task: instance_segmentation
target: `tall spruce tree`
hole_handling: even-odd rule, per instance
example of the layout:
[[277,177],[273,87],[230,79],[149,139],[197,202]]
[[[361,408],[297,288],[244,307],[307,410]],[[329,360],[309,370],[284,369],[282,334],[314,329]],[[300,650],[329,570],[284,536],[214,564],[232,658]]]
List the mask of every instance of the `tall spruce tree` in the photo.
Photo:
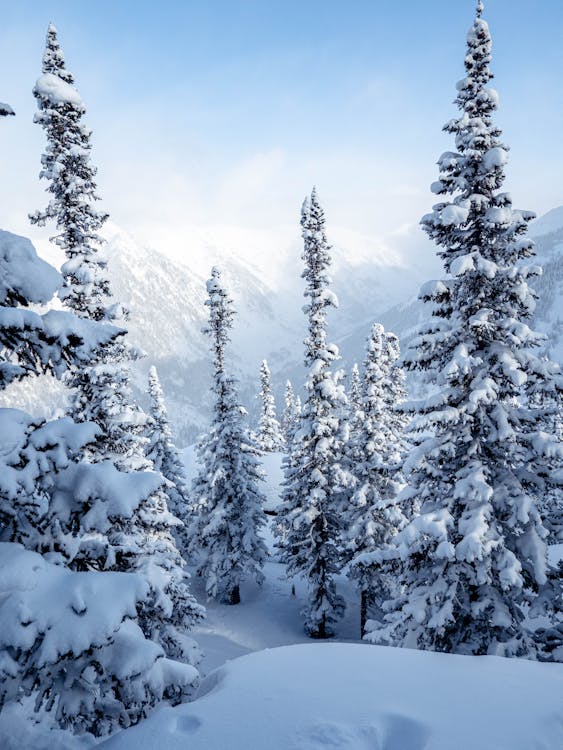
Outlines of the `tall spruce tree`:
[[[73,74],[67,70],[55,27],[51,24],[48,28],[41,75],[33,90],[39,107],[34,119],[46,132],[47,146],[42,158],[41,178],[48,181],[47,191],[51,196],[47,208],[30,215],[31,222],[42,226],[51,221],[55,223],[58,233],[51,240],[64,251],[67,259],[62,268],[64,283],[59,295],[64,305],[80,317],[98,321],[121,321],[126,319],[127,311],[113,300],[105,262],[100,252],[103,241],[99,233],[109,215],[95,209],[95,203],[99,200],[95,178],[97,169],[90,163],[91,132],[82,122],[86,109],[75,87]],[[89,365],[74,369],[68,381],[74,393],[72,409],[73,417],[80,421],[93,421],[102,428],[96,445],[87,452],[89,460],[113,459],[125,470],[137,468],[137,463],[144,455],[143,442],[144,416],[131,400],[129,362],[137,356],[124,337],[116,337],[98,350]]]
[[354,363],[352,369],[350,378],[349,395],[348,399],[349,401],[351,414],[354,414],[360,407],[362,386],[359,368],[357,363]]
[[329,288],[330,248],[326,239],[324,214],[314,189],[302,206],[301,223],[304,246],[303,257],[305,269],[302,275],[306,282],[305,294],[309,301],[303,308],[308,320],[309,332],[305,342],[305,365],[308,370],[305,401],[298,431],[295,435],[285,462],[285,479],[276,532],[281,553],[289,575],[302,574],[307,580],[309,592],[308,603],[304,611],[306,632],[312,637],[327,638],[333,634],[333,625],[344,612],[345,602],[335,589],[334,577],[340,570],[341,504],[348,476],[341,466],[342,453],[341,414],[348,404],[340,376],[332,373],[331,366],[338,358],[338,348],[326,340],[326,315],[329,308],[337,306],[337,299]]
[[260,414],[258,436],[258,444],[260,449],[264,452],[276,452],[282,450],[284,441],[280,425],[276,417],[275,401],[271,389],[271,381],[270,372],[267,361],[263,359],[260,372],[261,387],[258,397],[260,400]]
[[[154,467],[146,456],[146,417],[133,401],[130,384],[130,362],[137,355],[119,330],[112,338],[96,348],[88,362],[72,368],[67,382],[73,390],[72,416],[76,422],[94,422],[99,428],[95,443],[84,446],[81,457],[85,462],[101,464],[96,471],[98,485],[108,476],[116,483],[127,481],[118,474],[141,472],[139,479],[143,491],[129,493],[121,504],[100,504],[96,482],[85,482],[81,493],[72,493],[72,484],[61,485],[50,507],[50,525],[66,564],[73,570],[107,570],[143,573],[152,591],[139,614],[138,621],[146,635],[160,643],[169,656],[192,662],[198,658],[198,651],[185,633],[202,615],[202,609],[189,593],[187,572],[173,539],[173,531],[178,522],[168,511],[162,476],[155,481],[142,477]],[[90,160],[90,132],[82,122],[86,110],[75,87],[73,75],[67,70],[55,27],[48,27],[42,72],[34,88],[39,110],[34,120],[46,131],[47,145],[42,161],[41,178],[46,179],[51,197],[48,206],[30,217],[33,224],[44,225],[48,220],[55,223],[58,233],[52,240],[64,251],[67,259],[62,268],[64,283],[59,295],[65,305],[79,318],[90,321],[116,321],[127,317],[123,308],[113,300],[105,262],[100,255],[102,241],[99,232],[108,215],[96,210],[96,170]],[[80,481],[85,469],[77,464],[71,482]],[[63,540],[73,539],[80,529],[80,544],[65,544]]]
[[166,492],[169,508],[185,525],[188,520],[188,490],[184,468],[177,450],[174,444],[163,395],[156,367],[152,366],[149,371],[148,392],[150,399],[150,417],[148,425],[148,456],[155,470],[161,473],[166,481]]
[[[154,590],[143,575],[66,568],[65,561],[85,546],[105,544],[105,530],[99,522],[104,515],[111,524],[119,508],[136,503],[160,481],[154,474],[125,475],[113,470],[123,481],[116,485],[115,476],[102,464],[75,463],[78,452],[95,438],[100,428],[91,423],[78,424],[66,417],[47,422],[35,420],[21,410],[4,408],[0,410],[0,709],[27,696],[33,697],[35,709],[47,711],[61,726],[100,735],[136,722],[163,698],[179,698],[198,679],[196,669],[167,659],[162,648],[148,639],[135,621],[150,605]],[[29,240],[0,231],[0,390],[15,379],[49,372],[61,378],[67,367],[84,365],[99,346],[113,339],[119,332],[111,325],[77,318],[73,313],[53,310],[41,315],[29,309],[32,304],[47,304],[62,281],[59,274],[37,256]],[[75,503],[91,491],[80,515],[69,517],[67,503],[62,514],[56,514],[58,496],[64,486]],[[94,533],[87,537],[88,513]]]
[[369,640],[457,653],[535,656],[535,646],[523,623],[527,606],[546,585],[546,532],[537,509],[538,478],[555,477],[561,460],[561,445],[540,429],[542,415],[526,396],[555,382],[553,372],[532,353],[542,338],[527,327],[535,302],[526,280],[538,272],[524,263],[533,253],[533,242],[525,235],[531,212],[513,210],[509,194],[500,192],[508,152],[492,119],[498,103],[497,93],[490,88],[491,39],[487,23],[482,19],[483,3],[478,1],[476,17],[467,37],[466,76],[458,85],[456,103],[462,114],[444,127],[455,137],[456,151],[441,155],[439,180],[431,186],[434,193],[451,197],[436,204],[432,213],[422,219],[423,228],[437,245],[448,278],[423,287],[422,298],[432,305],[433,317],[422,329],[406,359],[407,367],[426,372],[435,392],[418,405],[411,427],[416,445],[406,465],[409,488],[403,499],[419,506],[421,511],[395,539],[404,564],[401,577],[402,591],[389,605],[385,626],[374,628]]
[[298,426],[301,413],[301,401],[299,396],[295,396],[294,390],[291,381],[287,380],[284,395],[284,408],[282,416],[281,427],[283,437],[286,450],[287,451],[288,447]]
[[352,439],[353,453],[355,459],[354,472],[357,482],[348,511],[348,550],[352,558],[349,568],[349,576],[357,582],[361,597],[361,632],[363,636],[370,608],[375,606],[379,609],[390,596],[395,566],[387,564],[386,557],[396,534],[406,524],[406,518],[398,500],[398,494],[403,482],[402,469],[405,453],[404,429],[406,420],[398,408],[405,397],[405,377],[397,362],[400,354],[398,339],[394,334],[385,332],[383,326],[376,323],[372,329],[363,368],[362,387],[358,394],[357,430]]
[[193,483],[191,494],[194,518],[189,530],[188,547],[190,554],[199,559],[198,572],[204,579],[207,595],[234,605],[240,603],[240,584],[247,577],[253,577],[261,584],[264,577],[261,570],[267,554],[264,542],[259,533],[266,520],[262,509],[265,499],[259,485],[263,478],[256,449],[253,445],[245,421],[246,412],[238,401],[235,379],[228,374],[225,359],[225,352],[234,315],[233,303],[223,285],[219,269],[213,267],[211,277],[207,283],[209,322],[204,331],[209,337],[213,359],[213,420],[209,431],[198,444],[200,470]]

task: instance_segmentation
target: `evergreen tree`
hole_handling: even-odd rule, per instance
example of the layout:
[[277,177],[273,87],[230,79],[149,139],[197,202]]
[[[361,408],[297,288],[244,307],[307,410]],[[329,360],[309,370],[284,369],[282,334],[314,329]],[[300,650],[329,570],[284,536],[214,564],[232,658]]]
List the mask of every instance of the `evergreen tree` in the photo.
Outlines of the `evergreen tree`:
[[293,427],[295,414],[295,396],[293,387],[291,381],[287,379],[284,394],[284,408],[282,416],[281,425],[282,433],[286,444],[288,443],[290,438]]
[[287,380],[285,390],[284,399],[285,405],[282,417],[281,428],[286,451],[288,451],[288,447],[298,426],[301,413],[301,400],[299,396],[295,396],[294,390],[291,381]]
[[267,362],[265,359],[261,365],[261,388],[258,396],[261,401],[261,406],[258,436],[258,445],[262,452],[276,452],[282,450],[284,441],[282,434],[280,425],[276,417],[275,401],[271,389],[271,384],[270,373]]
[[395,539],[403,563],[401,592],[389,605],[385,625],[372,631],[369,640],[450,652],[535,656],[535,645],[523,625],[526,608],[547,585],[546,532],[537,509],[538,477],[556,476],[561,459],[561,445],[540,429],[542,415],[526,397],[554,378],[532,350],[542,339],[526,326],[535,304],[526,279],[538,272],[524,263],[533,253],[533,242],[525,235],[532,213],[513,210],[509,194],[500,192],[508,152],[492,119],[499,97],[486,85],[490,82],[491,39],[487,23],[482,18],[483,5],[479,0],[476,17],[467,37],[466,76],[458,85],[457,105],[462,114],[444,127],[455,136],[456,151],[444,154],[439,160],[440,178],[432,187],[434,193],[452,198],[436,204],[432,213],[422,219],[423,228],[439,247],[447,278],[423,287],[422,298],[433,305],[433,319],[423,328],[406,360],[407,367],[428,373],[434,393],[419,404],[410,429],[415,438],[415,448],[406,465],[409,488],[403,499],[420,507],[420,512]]
[[[29,216],[31,222],[42,226],[52,220],[59,233],[51,240],[64,251],[67,259],[62,268],[64,283],[59,295],[65,306],[82,318],[98,321],[119,321],[127,319],[127,312],[112,299],[106,264],[100,253],[102,242],[99,232],[109,215],[94,208],[98,198],[95,181],[96,169],[90,162],[91,131],[81,122],[86,110],[75,87],[73,74],[67,70],[55,27],[50,24],[47,34],[42,73],[33,90],[39,107],[34,120],[44,128],[47,138],[47,146],[42,158],[41,178],[47,180],[51,198],[46,208]],[[68,382],[74,392],[73,417],[79,421],[93,421],[101,427],[98,443],[87,452],[90,460],[114,459],[125,470],[137,468],[137,460],[143,461],[144,449],[142,436],[145,425],[144,416],[133,403],[130,388],[129,361],[138,355],[122,336],[117,337],[98,349],[88,366],[74,368]]]
[[308,319],[309,334],[305,342],[305,365],[308,369],[305,400],[299,430],[295,435],[285,462],[285,481],[276,532],[282,559],[286,564],[288,575],[302,574],[307,580],[310,599],[304,612],[306,632],[313,637],[326,638],[333,634],[333,624],[344,612],[344,600],[336,591],[334,578],[340,569],[341,502],[349,476],[342,469],[342,427],[340,416],[347,403],[341,376],[332,374],[330,367],[338,357],[338,348],[326,341],[326,315],[329,308],[337,306],[337,299],[329,288],[330,248],[326,239],[324,214],[314,189],[304,203],[301,216],[305,269],[302,275],[306,282],[305,295],[309,300],[304,309]]
[[350,411],[352,418],[360,408],[361,404],[361,394],[362,386],[359,368],[357,363],[354,363],[351,374],[348,401],[349,399]]
[[171,429],[169,423],[163,395],[156,368],[152,366],[149,372],[149,382],[148,391],[151,403],[148,436],[148,456],[155,470],[161,473],[166,481],[166,491],[169,509],[185,524],[187,523],[188,491],[184,468],[173,441]]
[[405,376],[398,364],[399,346],[397,337],[391,333],[386,333],[381,325],[376,323],[372,328],[363,369],[362,389],[358,395],[357,431],[352,440],[354,455],[356,459],[354,470],[357,486],[352,496],[348,513],[348,549],[352,559],[349,569],[350,578],[357,580],[361,595],[361,631],[364,635],[369,607],[376,605],[379,609],[392,590],[394,567],[386,564],[385,558],[395,535],[405,524],[406,520],[397,498],[402,482],[402,466],[405,454],[404,428],[406,419],[397,409],[405,397]]
[[246,576],[254,577],[259,584],[263,581],[262,567],[267,553],[260,531],[265,522],[262,506],[265,500],[258,483],[263,480],[257,450],[252,444],[245,422],[245,411],[238,402],[235,379],[226,372],[225,352],[234,315],[233,304],[222,284],[220,272],[214,267],[207,283],[209,323],[204,331],[210,339],[213,358],[213,385],[214,407],[211,428],[198,444],[198,453],[200,469],[191,489],[194,519],[189,530],[188,549],[194,557],[199,556],[198,573],[204,578],[207,595],[235,605],[240,602],[240,583]]
[[[81,544],[61,545],[65,564],[75,570],[97,569],[143,573],[150,585],[152,596],[146,600],[137,620],[147,636],[159,642],[170,657],[193,661],[199,652],[184,633],[203,613],[189,592],[187,572],[173,539],[173,532],[178,522],[168,511],[162,477],[148,481],[139,480],[142,491],[130,493],[123,502],[111,508],[99,503],[96,481],[101,484],[104,477],[113,477],[116,483],[125,481],[118,473],[151,472],[154,466],[147,458],[146,417],[133,401],[130,383],[130,363],[137,355],[120,331],[114,337],[97,348],[87,363],[72,369],[68,382],[74,393],[72,415],[75,421],[95,423],[99,427],[96,442],[85,447],[81,455],[85,461],[101,465],[86,476],[99,478],[87,483],[80,495],[73,494],[71,484],[61,486],[50,509],[52,534],[66,540],[80,534]],[[85,108],[74,85],[74,78],[67,69],[54,26],[49,25],[41,74],[34,89],[39,110],[35,118],[47,134],[47,147],[42,159],[41,177],[47,180],[51,199],[46,209],[31,216],[31,222],[41,225],[53,220],[59,233],[52,240],[65,252],[67,259],[62,268],[64,283],[59,295],[66,306],[82,319],[90,321],[114,321],[126,318],[126,312],[113,300],[105,262],[100,255],[102,240],[99,233],[108,215],[96,210],[96,170],[90,162],[90,132],[82,122]],[[76,466],[68,481],[79,481],[84,471],[83,466]],[[93,506],[97,508],[97,514],[87,510]]]
[[[148,640],[135,621],[149,607],[154,591],[147,577],[122,573],[72,572],[63,563],[83,547],[104,544],[104,529],[100,528],[101,509],[109,526],[125,503],[131,503],[160,482],[156,475],[126,475],[113,471],[127,482],[118,486],[104,465],[76,464],[77,453],[96,438],[100,428],[91,423],[77,424],[67,417],[48,422],[34,420],[21,410],[0,408],[0,671],[0,709],[23,696],[34,696],[36,708],[52,712],[61,726],[100,735],[136,722],[163,698],[177,699],[197,681],[196,669],[167,659],[162,648]],[[60,377],[66,368],[87,362],[97,348],[117,336],[114,326],[83,320],[68,312],[51,311],[41,316],[29,309],[30,304],[47,304],[61,281],[59,274],[37,256],[30,242],[7,232],[0,232],[0,339],[1,389],[14,379],[49,372]],[[64,486],[73,502],[78,502],[89,485],[90,493],[78,517],[56,513],[59,494]],[[80,530],[90,525],[96,530],[88,538]]]

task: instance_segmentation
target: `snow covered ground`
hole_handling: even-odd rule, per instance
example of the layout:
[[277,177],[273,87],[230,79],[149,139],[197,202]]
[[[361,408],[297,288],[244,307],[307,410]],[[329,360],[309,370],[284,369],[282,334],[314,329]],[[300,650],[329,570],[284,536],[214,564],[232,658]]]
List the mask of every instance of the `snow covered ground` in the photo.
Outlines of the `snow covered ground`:
[[100,746],[100,750],[310,750],[530,750],[560,750],[563,736],[563,671],[560,666],[494,657],[467,657],[355,644],[309,643],[253,653],[226,665],[205,679],[196,702],[174,709],[162,708],[140,726],[119,734]]

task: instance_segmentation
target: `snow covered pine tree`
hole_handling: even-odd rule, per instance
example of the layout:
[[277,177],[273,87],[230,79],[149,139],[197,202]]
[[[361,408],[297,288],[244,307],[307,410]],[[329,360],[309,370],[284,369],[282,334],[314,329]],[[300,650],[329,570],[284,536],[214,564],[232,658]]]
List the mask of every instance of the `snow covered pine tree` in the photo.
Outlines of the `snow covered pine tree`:
[[[34,89],[39,109],[34,120],[44,128],[47,138],[47,147],[42,159],[41,178],[49,182],[47,190],[52,196],[46,209],[30,215],[31,222],[42,226],[53,220],[60,234],[51,239],[65,252],[67,259],[62,268],[64,284],[59,296],[65,305],[80,317],[98,321],[124,321],[127,315],[125,310],[112,299],[106,261],[99,255],[103,240],[98,233],[109,216],[94,209],[94,203],[99,200],[95,182],[96,168],[90,163],[91,131],[82,123],[85,107],[74,85],[73,75],[67,70],[55,27],[49,25],[43,61],[43,72]],[[99,350],[89,366],[74,370],[68,384],[74,389],[73,415],[77,420],[97,422],[101,429],[100,438],[87,457],[93,460],[114,459],[125,470],[134,468],[135,457],[142,458],[144,454],[140,444],[145,421],[138,408],[133,405],[130,392],[128,362],[137,355],[121,335]]]
[[[64,566],[65,556],[85,542],[76,524],[66,535],[61,532],[61,520],[50,505],[61,483],[68,485],[70,495],[78,498],[101,465],[82,464],[81,481],[72,481],[77,465],[73,460],[82,447],[96,438],[99,428],[91,423],[77,424],[67,417],[48,422],[37,421],[21,410],[2,408],[0,412],[0,710],[31,695],[36,712],[45,709],[61,726],[101,735],[139,720],[166,695],[172,697],[198,679],[195,668],[167,660],[160,646],[147,640],[136,623],[137,613],[150,600],[151,590],[141,574],[74,572]],[[29,240],[0,231],[0,386],[3,390],[13,380],[47,371],[61,376],[67,366],[87,362],[93,351],[120,333],[113,326],[77,318],[73,313],[53,310],[38,316],[28,305],[47,303],[63,281],[59,274],[37,256]],[[106,507],[109,514],[122,502],[122,494],[134,492],[133,482],[155,481],[155,475],[121,475],[130,485],[115,487],[106,474],[95,490],[98,507]],[[100,544],[101,533],[86,542]],[[0,746],[7,740],[0,735]]]
[[284,394],[284,409],[282,414],[281,427],[283,438],[286,445],[290,442],[294,430],[295,420],[295,395],[291,381],[287,380],[286,382]]
[[[86,570],[95,569],[142,572],[151,587],[152,597],[144,603],[138,621],[146,635],[162,645],[167,655],[193,663],[198,659],[199,651],[185,633],[204,613],[189,592],[188,575],[173,538],[173,531],[179,522],[168,512],[163,477],[130,482],[131,491],[124,494],[123,501],[110,508],[96,495],[105,476],[122,485],[126,481],[120,474],[152,471],[153,466],[146,456],[146,417],[132,400],[129,363],[136,355],[121,331],[94,351],[89,362],[73,369],[67,382],[74,390],[72,416],[77,421],[93,422],[99,426],[96,442],[83,450],[83,460],[97,464],[86,475],[98,480],[85,482],[80,494],[72,493],[72,484],[61,486],[51,506],[53,521],[64,535],[73,534],[78,527],[90,540],[66,548],[65,562],[71,569]],[[62,268],[64,284],[59,294],[64,304],[82,319],[93,321],[116,321],[127,317],[123,308],[112,299],[106,264],[99,252],[102,240],[98,233],[108,215],[97,211],[93,205],[97,199],[95,179],[96,170],[90,162],[90,132],[82,123],[85,108],[75,87],[73,76],[66,68],[55,27],[49,25],[42,73],[34,89],[39,109],[35,119],[46,130],[47,142],[41,177],[49,181],[47,190],[52,196],[47,208],[30,216],[32,223],[43,225],[49,220],[54,221],[60,233],[52,240],[64,250],[67,260]],[[85,469],[82,464],[75,467],[73,481],[78,481]]]
[[163,394],[156,367],[152,366],[149,371],[148,392],[150,399],[150,415],[147,432],[148,440],[147,454],[155,470],[161,473],[166,481],[166,492],[169,508],[174,515],[182,521],[185,527],[188,523],[188,491],[184,468],[174,443],[169,423]]
[[276,452],[282,450],[284,441],[282,434],[280,425],[276,417],[276,411],[274,398],[271,389],[271,379],[267,361],[265,359],[261,365],[261,389],[258,395],[261,403],[258,436],[258,445],[261,451],[266,452]]
[[404,432],[406,417],[397,409],[406,396],[404,371],[397,365],[400,352],[398,339],[394,334],[385,332],[383,326],[377,323],[373,326],[368,343],[361,384],[358,388],[356,430],[351,439],[357,487],[351,499],[347,517],[348,550],[352,559],[349,566],[349,576],[357,582],[361,596],[361,634],[364,635],[369,608],[375,605],[379,610],[392,591],[393,567],[386,563],[385,557],[397,533],[407,522],[396,496],[403,485],[402,466],[406,454]]
[[508,153],[491,118],[499,103],[497,93],[486,86],[490,80],[491,39],[487,23],[482,18],[483,4],[479,0],[475,20],[467,36],[466,76],[458,85],[457,103],[462,116],[448,123],[444,130],[455,135],[457,152],[443,154],[439,161],[440,175],[432,192],[453,197],[434,206],[433,212],[422,219],[423,228],[438,246],[448,279],[424,286],[421,297],[433,305],[433,319],[422,329],[407,358],[407,367],[427,372],[434,394],[419,404],[411,428],[417,443],[406,465],[409,488],[404,498],[420,506],[420,512],[395,539],[403,562],[402,591],[389,605],[385,624],[366,636],[370,640],[456,653],[536,656],[536,646],[523,621],[527,606],[546,585],[546,532],[537,508],[538,477],[556,476],[561,460],[561,444],[540,430],[541,416],[525,396],[556,376],[531,350],[542,341],[526,324],[534,308],[534,297],[526,281],[538,271],[522,262],[533,254],[533,242],[526,236],[527,224],[534,214],[512,209],[510,195],[500,192]]
[[350,408],[351,417],[351,421],[354,421],[354,415],[360,409],[361,392],[362,388],[359,368],[357,363],[354,363],[351,373],[348,399]]
[[329,308],[338,306],[336,297],[329,289],[330,248],[326,239],[324,214],[314,190],[304,202],[301,217],[305,269],[302,275],[307,285],[304,294],[310,300],[304,308],[309,324],[309,334],[305,342],[305,365],[308,369],[306,396],[298,431],[293,440],[284,464],[285,478],[276,531],[282,559],[289,575],[301,574],[308,580],[309,600],[304,612],[306,632],[312,637],[327,638],[333,634],[333,625],[344,612],[344,599],[335,591],[334,576],[340,571],[341,499],[352,478],[341,467],[343,445],[341,415],[346,412],[347,401],[340,374],[333,375],[329,367],[338,357],[337,347],[326,341],[326,313]]
[[233,304],[222,284],[219,270],[213,267],[211,277],[207,283],[209,323],[204,331],[210,339],[213,358],[213,420],[209,431],[198,444],[199,472],[193,483],[191,494],[194,519],[189,530],[188,549],[193,558],[199,557],[198,572],[204,579],[207,595],[234,605],[240,603],[240,583],[245,577],[253,576],[259,584],[263,581],[262,568],[267,552],[259,531],[266,522],[262,508],[265,500],[258,483],[263,480],[258,458],[258,451],[251,443],[248,429],[244,422],[246,412],[238,402],[234,377],[228,376],[225,365],[225,351],[234,314]]

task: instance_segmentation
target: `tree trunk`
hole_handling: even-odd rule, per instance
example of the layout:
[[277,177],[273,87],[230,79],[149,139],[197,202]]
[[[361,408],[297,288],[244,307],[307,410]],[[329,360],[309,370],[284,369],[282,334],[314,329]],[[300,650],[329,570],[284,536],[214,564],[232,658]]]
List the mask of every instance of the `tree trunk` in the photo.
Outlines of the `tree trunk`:
[[233,605],[240,603],[240,592],[239,585],[237,584],[232,588],[230,596],[230,604]]
[[365,628],[367,619],[368,599],[368,593],[364,589],[361,593],[360,623],[361,627],[361,638],[363,638],[365,634]]

